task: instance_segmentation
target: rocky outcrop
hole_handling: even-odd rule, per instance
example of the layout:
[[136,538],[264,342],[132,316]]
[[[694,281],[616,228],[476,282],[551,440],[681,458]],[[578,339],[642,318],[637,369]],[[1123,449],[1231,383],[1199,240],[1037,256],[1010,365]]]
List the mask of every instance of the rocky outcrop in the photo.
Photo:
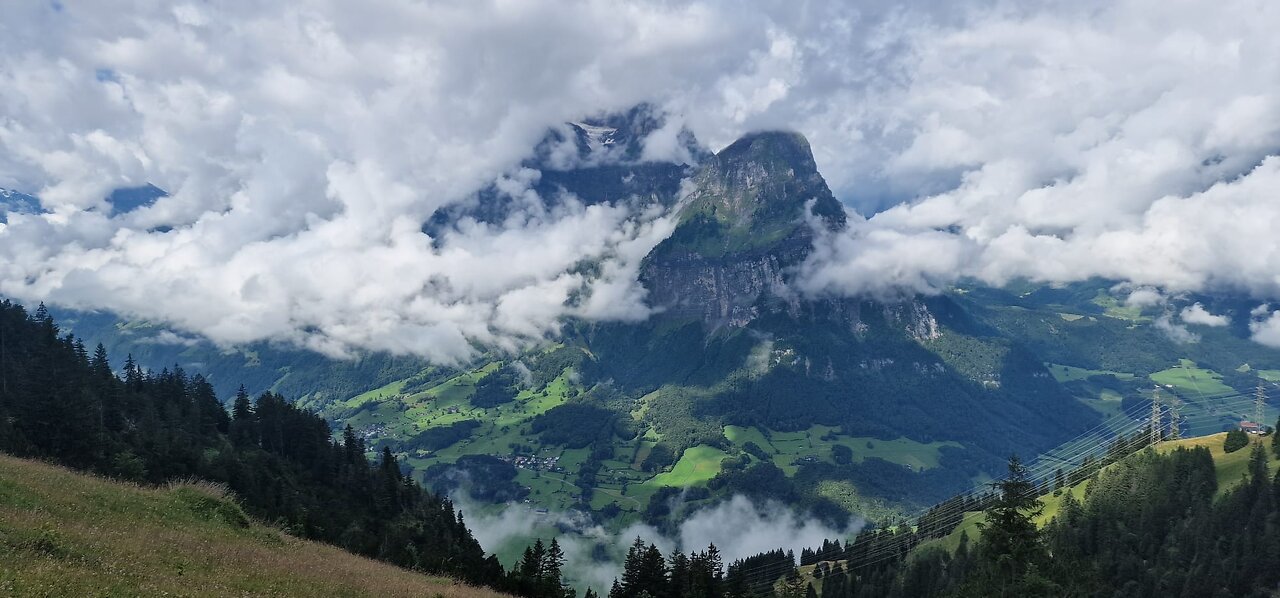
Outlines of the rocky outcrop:
[[808,142],[799,134],[772,132],[746,136],[710,159],[693,178],[693,191],[683,201],[676,230],[650,253],[641,268],[641,280],[649,291],[649,301],[662,317],[697,318],[713,326],[742,327],[757,317],[766,304],[795,309],[799,301],[787,285],[792,267],[802,262],[812,249],[813,229],[807,221],[808,211],[823,225],[836,229],[845,225],[844,211],[817,171]]

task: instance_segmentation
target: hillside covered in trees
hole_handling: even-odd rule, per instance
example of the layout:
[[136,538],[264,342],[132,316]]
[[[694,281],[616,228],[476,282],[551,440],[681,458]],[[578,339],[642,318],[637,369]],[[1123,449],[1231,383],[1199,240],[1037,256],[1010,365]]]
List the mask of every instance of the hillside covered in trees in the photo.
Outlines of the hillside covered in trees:
[[254,400],[241,391],[229,415],[203,376],[188,376],[180,369],[148,372],[127,359],[118,377],[101,346],[91,354],[74,336],[63,336],[42,306],[31,315],[20,305],[0,301],[0,450],[16,456],[41,459],[122,480],[151,484],[194,478],[227,484],[249,515],[302,537],[318,540],[414,570],[448,575],[480,584],[500,584],[504,574],[495,557],[487,557],[449,501],[424,490],[403,475],[395,458],[386,450],[378,464],[369,464],[364,443],[348,428],[339,443],[334,441],[328,425],[315,415],[297,408],[277,394],[265,393]]
[[1124,596],[1272,596],[1280,583],[1280,479],[1268,466],[1268,452],[1278,448],[1259,442],[1253,446],[1244,482],[1220,493],[1218,474],[1208,448],[1177,449],[1164,454],[1149,450],[1139,452],[1104,470],[1085,483],[1083,500],[1071,492],[1063,493],[1057,516],[1041,529],[1032,521],[1043,507],[1021,467],[1011,469],[1009,478],[1000,484],[1000,498],[986,509],[987,521],[977,538],[964,538],[954,554],[940,548],[920,552],[905,564],[868,567],[826,576],[820,596]]
[[[1095,467],[1075,484],[1057,483],[1045,495],[1018,459],[1010,460],[1008,477],[994,484],[996,491],[957,508],[955,516],[942,521],[935,515],[910,529],[870,529],[847,543],[835,539],[796,554],[779,549],[738,561],[721,570],[715,548],[688,556],[675,553],[665,560],[657,548],[638,540],[628,555],[623,576],[610,593],[610,597],[665,596],[817,598],[1096,596],[1154,597],[1173,596],[1273,596],[1280,588],[1280,474],[1273,470],[1280,455],[1280,437],[1249,441],[1247,466],[1240,473],[1241,458],[1227,458],[1197,440],[1131,452],[1104,467]],[[958,548],[925,541],[956,528],[960,514],[976,506],[984,515],[973,538],[961,529]],[[692,587],[689,582],[690,563],[698,563],[706,582]]]

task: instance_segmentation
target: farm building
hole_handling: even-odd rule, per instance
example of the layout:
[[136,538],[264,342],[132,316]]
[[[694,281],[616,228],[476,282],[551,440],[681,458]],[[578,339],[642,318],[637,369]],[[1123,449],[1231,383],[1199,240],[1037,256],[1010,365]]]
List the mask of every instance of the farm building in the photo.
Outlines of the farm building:
[[1246,420],[1241,422],[1240,427],[1241,430],[1249,434],[1262,435],[1266,434],[1268,430],[1266,426],[1258,423]]

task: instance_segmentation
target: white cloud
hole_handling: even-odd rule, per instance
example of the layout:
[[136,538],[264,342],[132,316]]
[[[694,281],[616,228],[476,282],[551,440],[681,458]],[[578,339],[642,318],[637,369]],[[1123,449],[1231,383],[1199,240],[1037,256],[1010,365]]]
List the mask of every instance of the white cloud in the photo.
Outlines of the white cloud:
[[1125,303],[1127,306],[1138,307],[1147,307],[1164,304],[1166,299],[1158,290],[1150,287],[1139,287],[1133,289],[1126,298]]
[[[1055,283],[1103,276],[1171,293],[1229,288],[1264,299],[1280,296],[1280,204],[1271,197],[1280,185],[1280,82],[1270,68],[1280,60],[1280,5],[1260,0],[1171,5],[1149,0],[1065,4],[829,2],[743,6],[738,2],[619,0],[503,3],[309,0],[283,4],[106,2],[7,5],[0,58],[0,185],[39,193],[50,214],[13,217],[0,231],[0,294],[145,317],[225,343],[277,338],[339,355],[362,349],[414,352],[442,362],[467,358],[478,344],[518,349],[556,332],[564,315],[634,319],[647,314],[634,276],[639,259],[671,227],[661,214],[637,214],[615,206],[570,206],[552,215],[533,209],[500,226],[472,226],[434,244],[418,228],[434,210],[499,177],[528,205],[529,174],[516,167],[548,126],[649,100],[673,112],[672,125],[644,143],[645,158],[683,157],[677,127],[688,127],[714,148],[750,130],[784,126],[806,134],[834,191],[860,213],[847,234],[823,236],[799,283],[809,293],[895,296],[936,290],[963,276],[998,284],[1019,277]],[[171,192],[152,206],[110,219],[101,200],[110,189],[147,182]],[[595,281],[579,273],[582,263],[597,263]]]
[[1274,348],[1280,348],[1280,309],[1267,314],[1253,314],[1261,319],[1253,320],[1250,324],[1251,337],[1254,341],[1266,346]]
[[[1183,5],[1161,17],[1175,27],[1151,29],[1144,17],[1156,4],[1132,0],[1085,8],[976,10],[962,27],[944,27],[910,39],[912,51],[902,64],[903,85],[887,85],[872,108],[848,109],[843,120],[881,155],[846,149],[827,140],[829,129],[818,129],[812,141],[836,189],[847,188],[850,175],[902,202],[876,214],[816,255],[805,268],[808,288],[857,290],[883,287],[928,290],[967,276],[998,285],[1018,277],[1047,282],[1068,282],[1097,277],[1133,282],[1132,304],[1149,305],[1161,298],[1156,288],[1172,293],[1226,289],[1266,297],[1280,296],[1280,242],[1270,232],[1280,225],[1280,205],[1271,198],[1280,182],[1280,160],[1269,156],[1280,143],[1272,113],[1280,104],[1280,81],[1261,72],[1267,56],[1280,57],[1280,46],[1262,31],[1280,20],[1276,6],[1243,2],[1216,7]],[[1257,21],[1239,29],[1235,10],[1256,10]],[[878,235],[899,240],[888,252],[867,241]],[[894,134],[868,139],[869,121]],[[839,168],[844,161],[884,165]],[[842,122],[833,109],[829,122]]]
[[1165,314],[1156,318],[1153,322],[1153,326],[1171,340],[1176,343],[1183,344],[1197,343],[1200,339],[1199,335],[1190,331],[1186,325],[1175,323],[1169,314]]
[[1206,310],[1199,302],[1194,304],[1183,309],[1180,314],[1181,320],[1186,323],[1214,327],[1218,327],[1227,326],[1230,322],[1230,318],[1225,315],[1215,315]]
[[853,537],[861,526],[861,522],[856,522],[848,529],[834,529],[809,516],[798,516],[794,511],[776,503],[758,504],[742,496],[735,497],[712,508],[697,511],[680,524],[680,546],[686,551],[703,549],[713,542],[721,551],[726,563],[778,548],[793,550],[797,555],[804,547],[817,548],[826,540],[838,538],[843,540]]

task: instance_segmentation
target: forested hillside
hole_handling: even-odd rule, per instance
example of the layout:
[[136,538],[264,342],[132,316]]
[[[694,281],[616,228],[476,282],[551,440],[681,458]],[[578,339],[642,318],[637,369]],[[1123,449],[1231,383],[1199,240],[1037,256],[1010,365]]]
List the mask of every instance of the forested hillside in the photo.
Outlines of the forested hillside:
[[[1172,443],[1173,449],[1143,450],[1097,472],[1076,487],[1062,487],[1038,498],[1025,468],[1011,465],[1009,477],[998,484],[999,495],[989,503],[973,537],[963,531],[957,549],[935,546],[917,552],[905,561],[894,559],[862,563],[819,563],[815,570],[820,597],[923,596],[1266,596],[1280,588],[1280,477],[1275,471],[1280,445],[1273,436],[1236,449],[1248,457],[1244,473],[1235,465],[1245,461],[1199,442]],[[1221,446],[1224,435],[1215,435],[1212,440]]]
[[101,346],[91,354],[71,335],[62,336],[43,306],[30,316],[22,306],[0,301],[0,449],[13,455],[43,459],[123,480],[152,483],[193,477],[226,484],[240,500],[248,514],[303,537],[325,541],[355,552],[419,571],[448,574],[479,583],[494,583],[503,573],[495,558],[487,557],[449,501],[425,491],[403,475],[395,458],[386,450],[376,466],[367,461],[364,442],[349,430],[335,443],[326,422],[270,392],[252,400],[243,392],[236,397],[230,417],[202,376],[189,377],[179,368],[157,372],[144,371],[127,359],[118,377]]
[[[1074,486],[1062,479],[1043,495],[1024,465],[1015,459],[1009,463],[1009,476],[994,484],[996,492],[975,500],[984,515],[971,536],[962,529],[957,547],[930,543],[913,550],[912,536],[928,537],[927,522],[906,530],[869,530],[847,544],[836,538],[798,555],[778,549],[730,564],[723,575],[717,566],[710,588],[695,595],[721,597],[755,596],[845,598],[1092,596],[1152,597],[1273,596],[1280,588],[1280,474],[1280,442],[1275,436],[1247,441],[1243,448],[1228,444],[1223,452],[1224,435],[1213,435],[1213,451],[1202,438],[1137,451],[1093,472]],[[691,557],[676,554],[667,559],[638,540],[627,559],[624,577],[609,596],[624,598],[645,595],[691,596],[687,579]]]

